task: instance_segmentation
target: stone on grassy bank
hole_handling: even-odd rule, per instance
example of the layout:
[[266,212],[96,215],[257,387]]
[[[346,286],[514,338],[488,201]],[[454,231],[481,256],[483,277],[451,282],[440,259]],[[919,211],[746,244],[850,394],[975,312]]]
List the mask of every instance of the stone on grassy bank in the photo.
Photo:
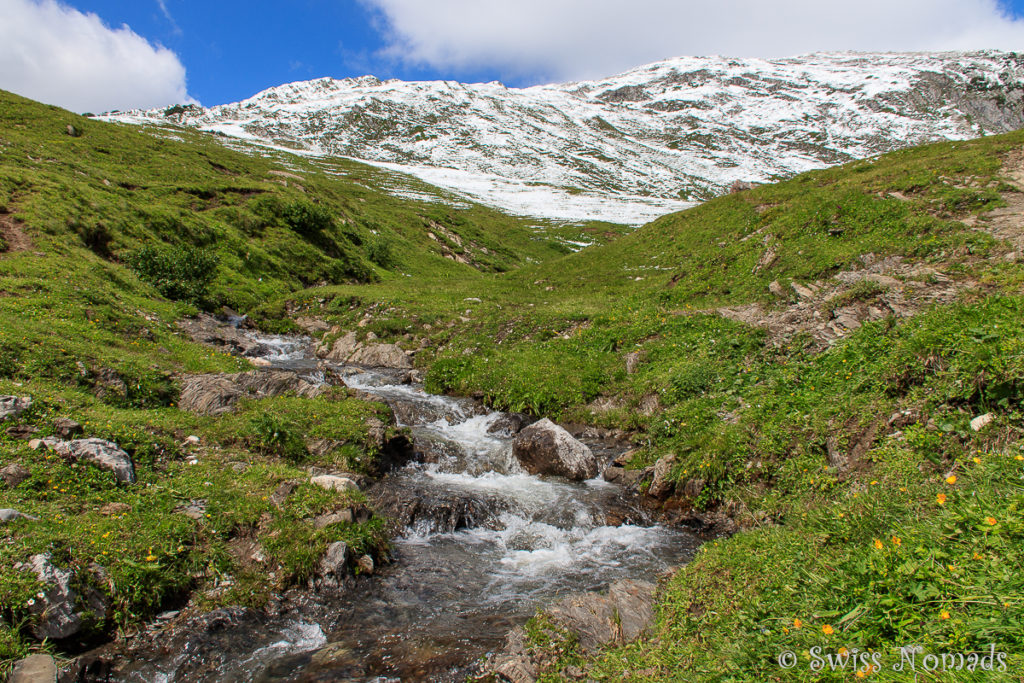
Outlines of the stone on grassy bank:
[[113,472],[118,481],[126,483],[136,483],[136,476],[133,463],[129,455],[119,447],[116,443],[96,438],[88,438],[69,441],[58,441],[52,445],[53,450],[68,460],[89,462],[101,468]]
[[6,396],[0,396],[0,422],[16,418],[21,415],[24,411],[31,407],[33,400],[29,397],[20,397],[8,395]]
[[32,632],[38,639],[59,639],[68,637],[78,632],[82,624],[81,616],[75,612],[75,602],[76,596],[71,586],[73,577],[73,571],[58,568],[50,562],[51,557],[49,553],[33,555],[29,564],[20,564],[21,569],[34,572],[37,578],[46,588],[31,601],[28,609],[34,617]]
[[576,480],[582,480],[594,477],[598,472],[598,462],[590,448],[570,435],[566,430],[554,423],[549,419],[545,418],[520,431],[513,443],[513,453],[522,466],[532,475],[554,475]]
[[24,467],[17,463],[11,463],[0,470],[0,478],[8,487],[13,488],[18,486],[30,477],[30,472]]

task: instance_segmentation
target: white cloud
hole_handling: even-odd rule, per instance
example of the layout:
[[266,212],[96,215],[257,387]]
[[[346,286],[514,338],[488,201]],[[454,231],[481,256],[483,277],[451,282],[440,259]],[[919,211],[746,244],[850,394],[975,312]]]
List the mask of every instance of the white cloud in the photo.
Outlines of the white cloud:
[[143,107],[147,108],[192,101],[187,92],[184,66],[173,52],[159,45],[154,46],[126,26],[114,29],[107,26],[94,14],[81,12],[52,0],[0,0],[0,87],[27,97],[81,112]]
[[675,56],[716,55],[743,57],[782,57],[817,51],[911,51],[997,48],[1011,50],[1024,49],[1024,21],[1010,17],[997,0],[860,0],[842,3],[828,0],[551,0],[363,0],[377,15],[388,46],[384,54],[406,63],[467,72],[483,68],[497,68],[508,77],[579,79],[611,75],[635,66]]

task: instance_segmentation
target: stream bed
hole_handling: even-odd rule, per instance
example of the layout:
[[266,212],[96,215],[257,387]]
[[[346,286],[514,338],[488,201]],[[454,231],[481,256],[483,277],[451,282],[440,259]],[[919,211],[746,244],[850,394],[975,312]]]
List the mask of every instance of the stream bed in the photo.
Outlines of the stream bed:
[[[354,581],[346,590],[303,596],[304,609],[291,609],[272,618],[228,618],[216,636],[199,638],[162,660],[140,662],[122,670],[120,680],[168,683],[183,681],[307,682],[312,681],[459,681],[486,653],[500,649],[508,630],[532,617],[539,605],[572,593],[606,588],[610,582],[624,578],[650,579],[689,560],[700,541],[687,531],[659,526],[624,498],[619,487],[597,478],[582,482],[526,474],[512,455],[512,416],[488,410],[473,400],[428,394],[393,370],[330,367],[348,386],[382,398],[393,408],[400,424],[411,428],[418,460],[389,474],[366,492],[378,509],[409,524],[394,542],[394,562]],[[262,337],[264,356],[275,368],[293,370],[322,381],[325,362],[306,357],[306,345],[295,339]],[[623,448],[584,439],[607,462]]]

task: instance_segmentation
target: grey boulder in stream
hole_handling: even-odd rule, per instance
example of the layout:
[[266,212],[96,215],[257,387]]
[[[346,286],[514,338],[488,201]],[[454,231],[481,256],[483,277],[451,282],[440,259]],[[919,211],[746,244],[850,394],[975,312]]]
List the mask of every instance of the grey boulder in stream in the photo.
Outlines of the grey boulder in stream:
[[513,443],[513,452],[518,461],[530,474],[560,476],[575,480],[583,480],[592,478],[598,474],[598,462],[590,448],[573,437],[564,429],[549,419],[545,418],[520,431]]

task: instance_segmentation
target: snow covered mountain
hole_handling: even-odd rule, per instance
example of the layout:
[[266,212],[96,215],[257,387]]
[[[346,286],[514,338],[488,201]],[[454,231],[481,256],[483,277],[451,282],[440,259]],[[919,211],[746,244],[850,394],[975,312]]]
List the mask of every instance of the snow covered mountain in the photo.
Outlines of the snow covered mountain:
[[381,81],[371,76],[340,80],[326,78],[274,87],[242,102],[209,108],[189,107],[112,114],[108,118],[135,123],[175,123],[312,154],[354,157],[411,174],[433,184],[519,214],[566,220],[598,219],[637,224],[727,190],[734,181],[765,181],[898,148],[941,139],[962,139],[1024,127],[1024,54],[989,51],[968,53],[829,53],[782,59],[678,58],[652,64],[603,80],[514,89],[495,83]]

